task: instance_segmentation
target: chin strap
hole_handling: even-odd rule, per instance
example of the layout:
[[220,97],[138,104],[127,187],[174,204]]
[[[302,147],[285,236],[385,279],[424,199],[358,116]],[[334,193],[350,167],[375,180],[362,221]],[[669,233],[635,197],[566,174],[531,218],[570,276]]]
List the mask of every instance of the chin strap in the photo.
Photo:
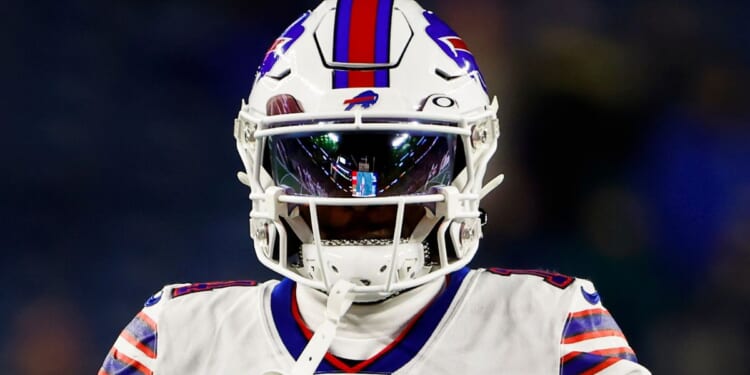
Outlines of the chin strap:
[[[334,285],[328,294],[325,318],[325,322],[319,326],[301,354],[295,363],[294,367],[289,375],[312,375],[315,371],[331,345],[336,333],[341,317],[343,317],[352,305],[354,298],[354,294],[350,291],[356,286],[352,283],[343,279],[339,279]],[[284,373],[273,371],[269,371],[263,375],[285,375]]]

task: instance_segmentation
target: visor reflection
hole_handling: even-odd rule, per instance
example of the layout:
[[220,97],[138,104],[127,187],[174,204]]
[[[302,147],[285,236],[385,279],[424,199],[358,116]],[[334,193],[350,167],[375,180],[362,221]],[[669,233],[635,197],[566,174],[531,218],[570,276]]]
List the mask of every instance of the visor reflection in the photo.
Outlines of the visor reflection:
[[456,147],[456,136],[449,134],[390,132],[332,132],[273,136],[268,138],[268,143],[273,177],[276,185],[288,187],[295,195],[327,197],[369,197],[427,193],[434,186],[449,185],[452,181]]

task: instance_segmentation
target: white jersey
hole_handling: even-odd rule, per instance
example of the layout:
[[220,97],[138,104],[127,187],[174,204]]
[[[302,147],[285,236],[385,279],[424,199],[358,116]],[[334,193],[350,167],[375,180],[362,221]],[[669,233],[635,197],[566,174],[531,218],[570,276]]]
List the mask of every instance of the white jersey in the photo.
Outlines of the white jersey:
[[[488,270],[461,270],[448,275],[444,288],[434,300],[412,319],[389,346],[366,360],[353,361],[326,355],[315,373],[405,374],[649,374],[648,370],[637,363],[635,355],[616,323],[601,303],[597,292],[589,281],[541,271],[520,271],[493,268]],[[99,374],[183,375],[188,374],[259,375],[272,370],[288,374],[312,334],[299,314],[294,291],[295,285],[291,280],[274,281],[258,284],[252,281],[222,282],[168,286],[147,301],[145,307],[123,331],[105,360]]]

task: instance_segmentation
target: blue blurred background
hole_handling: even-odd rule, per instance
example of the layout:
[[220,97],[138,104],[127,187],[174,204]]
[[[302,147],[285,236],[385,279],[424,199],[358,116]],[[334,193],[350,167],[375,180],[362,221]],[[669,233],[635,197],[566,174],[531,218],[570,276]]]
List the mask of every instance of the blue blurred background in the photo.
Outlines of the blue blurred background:
[[[484,204],[490,214],[482,250],[473,265],[549,269],[593,280],[644,364],[659,374],[748,374],[746,343],[750,341],[750,284],[745,277],[750,258],[750,103],[747,92],[750,73],[750,4],[741,1],[489,0],[434,0],[421,2],[451,24],[472,48],[493,92],[501,98],[502,146],[491,169],[506,173],[506,181]],[[235,151],[231,125],[242,98],[247,96],[257,67],[268,46],[287,25],[317,1],[97,1],[11,1],[0,14],[2,98],[2,231],[0,238],[3,290],[0,308],[0,373],[26,375],[95,373],[113,341],[149,295],[166,283],[248,278],[262,280],[273,276],[256,262],[247,233],[248,192],[234,178],[241,165]]]

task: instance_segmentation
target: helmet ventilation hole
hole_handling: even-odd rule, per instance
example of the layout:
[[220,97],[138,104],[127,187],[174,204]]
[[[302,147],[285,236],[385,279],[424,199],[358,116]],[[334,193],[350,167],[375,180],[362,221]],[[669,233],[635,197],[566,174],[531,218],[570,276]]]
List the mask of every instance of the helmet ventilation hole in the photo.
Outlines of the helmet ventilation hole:
[[386,264],[385,266],[384,264],[379,270],[380,273],[384,272],[387,268]]
[[435,70],[435,74],[447,81],[449,81],[457,78],[461,76],[453,76],[441,69],[437,68]]

